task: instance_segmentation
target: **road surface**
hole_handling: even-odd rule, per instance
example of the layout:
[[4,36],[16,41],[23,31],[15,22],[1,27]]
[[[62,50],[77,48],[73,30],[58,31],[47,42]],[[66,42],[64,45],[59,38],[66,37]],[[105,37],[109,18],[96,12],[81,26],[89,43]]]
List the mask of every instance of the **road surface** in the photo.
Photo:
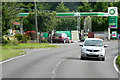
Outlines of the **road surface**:
[[9,61],[2,64],[2,77],[5,78],[118,78],[118,74],[115,69],[113,65],[113,61],[114,57],[118,54],[118,42],[116,41],[112,41],[110,42],[106,42],[104,43],[108,45],[108,47],[106,50],[106,60],[104,61],[100,61],[97,59],[80,60],[80,53],[81,47],[78,45],[82,43],[60,44],[61,48],[42,49],[27,49],[23,50],[25,51],[29,54],[23,57],[19,58],[18,58],[14,60]]

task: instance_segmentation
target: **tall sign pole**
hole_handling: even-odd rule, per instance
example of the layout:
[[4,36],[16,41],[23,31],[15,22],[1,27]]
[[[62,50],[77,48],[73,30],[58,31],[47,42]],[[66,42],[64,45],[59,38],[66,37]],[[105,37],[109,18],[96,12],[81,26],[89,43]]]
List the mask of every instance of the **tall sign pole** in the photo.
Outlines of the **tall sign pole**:
[[38,33],[38,29],[37,16],[37,11],[36,4],[36,0],[34,0],[34,4],[35,12],[35,22],[36,30],[37,38],[36,36],[37,42],[38,44],[39,42],[39,40],[38,35],[39,37]]
[[113,29],[117,29],[118,27],[118,8],[116,7],[108,7],[108,19],[109,21],[108,26],[109,24],[108,33],[108,40],[110,40],[110,30]]

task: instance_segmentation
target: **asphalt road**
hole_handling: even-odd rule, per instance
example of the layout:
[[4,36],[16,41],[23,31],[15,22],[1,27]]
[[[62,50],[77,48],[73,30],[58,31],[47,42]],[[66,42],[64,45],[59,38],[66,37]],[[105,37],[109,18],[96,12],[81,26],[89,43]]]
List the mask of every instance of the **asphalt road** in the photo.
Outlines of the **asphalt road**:
[[113,65],[113,61],[114,57],[118,54],[118,42],[116,41],[112,41],[110,42],[106,42],[104,43],[108,45],[108,47],[106,50],[106,60],[104,61],[100,61],[97,59],[80,60],[80,51],[81,47],[79,45],[80,43],[62,44],[60,45],[63,47],[59,48],[43,49],[26,49],[23,51],[25,51],[29,54],[23,57],[19,58],[18,58],[2,64],[2,77],[5,78],[118,78],[118,74],[115,70]]

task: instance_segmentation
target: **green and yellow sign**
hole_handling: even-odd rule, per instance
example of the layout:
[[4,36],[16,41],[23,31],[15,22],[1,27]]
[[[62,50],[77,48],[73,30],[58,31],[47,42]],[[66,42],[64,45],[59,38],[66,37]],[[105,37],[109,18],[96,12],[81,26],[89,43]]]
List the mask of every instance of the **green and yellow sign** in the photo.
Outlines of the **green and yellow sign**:
[[108,16],[109,23],[108,24],[110,28],[118,28],[118,16],[117,18],[118,14],[117,7],[109,7],[108,10],[108,14],[109,18]]

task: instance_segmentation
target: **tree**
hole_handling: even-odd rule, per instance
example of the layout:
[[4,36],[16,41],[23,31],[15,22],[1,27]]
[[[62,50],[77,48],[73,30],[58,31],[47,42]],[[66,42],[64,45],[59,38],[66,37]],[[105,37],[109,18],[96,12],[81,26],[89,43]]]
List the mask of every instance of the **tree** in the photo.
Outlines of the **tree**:
[[58,20],[58,26],[57,24],[56,30],[60,31],[61,29],[61,31],[72,30],[76,30],[77,28],[77,19],[72,17],[70,18],[58,18],[59,22]]
[[56,8],[56,11],[59,12],[69,12],[69,8],[66,7],[62,1]]
[[38,15],[38,20],[39,24],[38,22],[38,28],[40,32],[45,32],[54,30],[54,29],[56,26],[57,25],[56,12],[51,12],[53,13],[42,11],[44,12],[39,12]]
[[16,21],[18,19],[17,15],[20,11],[21,10],[16,10],[16,6],[15,8],[16,2],[3,2],[2,5],[2,33],[3,35],[7,33],[8,31],[8,29],[13,28],[13,26],[12,21]]
[[47,3],[37,3],[38,10],[50,10],[51,7],[52,6]]
[[[109,3],[103,2],[98,2],[100,3],[96,3],[94,6],[93,11],[96,12],[108,12],[108,9]],[[109,5],[112,6],[112,3]]]
[[78,7],[77,11],[80,12],[89,12],[91,9],[91,4],[88,2],[83,2],[83,4]]

